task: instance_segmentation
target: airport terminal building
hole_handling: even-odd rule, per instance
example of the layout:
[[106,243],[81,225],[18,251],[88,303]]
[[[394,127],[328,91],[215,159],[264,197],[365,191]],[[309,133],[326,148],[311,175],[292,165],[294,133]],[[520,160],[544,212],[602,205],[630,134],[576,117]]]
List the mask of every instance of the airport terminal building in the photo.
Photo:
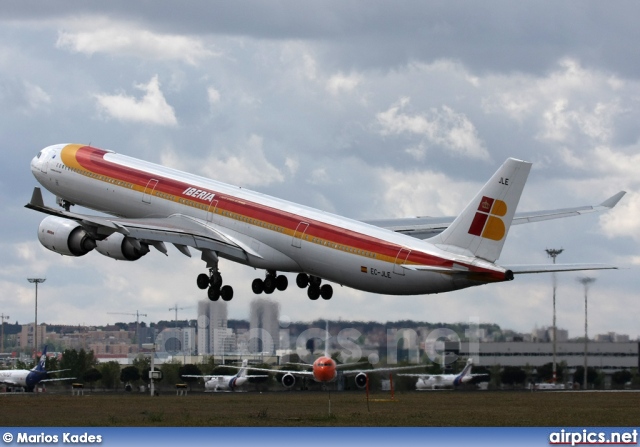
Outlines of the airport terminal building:
[[[490,342],[470,343],[466,342],[456,343],[447,342],[446,350],[454,353],[459,344],[459,357],[473,357],[475,364],[489,367],[495,365],[505,366],[532,367],[537,367],[553,362],[553,342]],[[587,360],[588,366],[607,372],[612,372],[623,369],[640,368],[640,342],[596,342],[590,341],[587,345]],[[584,342],[557,342],[556,347],[556,363],[565,363],[569,369],[584,365],[584,359],[585,347]]]

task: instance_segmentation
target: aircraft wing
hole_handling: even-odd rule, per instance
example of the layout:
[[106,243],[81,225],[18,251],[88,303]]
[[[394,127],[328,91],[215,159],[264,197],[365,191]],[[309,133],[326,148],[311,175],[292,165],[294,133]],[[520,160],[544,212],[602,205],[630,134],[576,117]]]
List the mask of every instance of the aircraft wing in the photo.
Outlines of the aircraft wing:
[[[247,366],[246,369],[254,371],[258,371],[274,373],[290,374],[295,376],[308,377],[313,377],[313,371],[299,371],[278,369],[274,369],[262,368]],[[239,369],[243,367],[236,366],[226,365],[227,367]],[[253,377],[248,375],[244,377]],[[260,377],[262,376],[257,376]]]
[[21,386],[15,380],[7,379],[2,379],[1,381],[0,379],[0,384],[4,384],[14,386]]
[[66,378],[52,378],[40,380],[39,383],[48,382],[60,381],[69,380],[76,380],[76,377],[68,377]]
[[373,373],[387,373],[403,370],[422,368],[425,365],[415,365],[413,366],[395,367],[377,368],[371,369],[349,370],[343,371],[343,375],[356,375],[362,373],[368,374]]
[[172,243],[181,252],[190,257],[190,253],[187,247],[192,247],[203,251],[220,252],[245,261],[250,253],[254,257],[262,258],[259,254],[234,237],[226,233],[218,226],[210,222],[206,222],[186,215],[177,214],[164,218],[153,218],[129,219],[79,214],[47,207],[44,203],[40,188],[35,187],[30,201],[26,207],[43,213],[77,221],[88,233],[99,237],[105,237],[117,232],[131,239],[148,243],[166,255],[166,249],[162,243]]
[[[420,217],[389,219],[367,220],[363,222],[418,238],[419,239],[426,239],[434,236],[445,230],[454,220],[455,216],[448,217]],[[582,215],[583,214],[606,211],[613,208],[627,192],[621,191],[598,205],[591,205],[569,208],[528,212],[519,212],[515,213],[512,223],[514,225],[536,222]]]

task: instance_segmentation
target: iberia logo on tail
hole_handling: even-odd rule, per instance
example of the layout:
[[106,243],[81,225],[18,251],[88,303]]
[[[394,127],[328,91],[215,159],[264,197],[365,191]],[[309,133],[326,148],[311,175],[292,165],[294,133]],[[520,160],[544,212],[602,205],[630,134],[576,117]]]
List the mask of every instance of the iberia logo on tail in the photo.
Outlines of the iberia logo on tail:
[[507,204],[503,201],[483,196],[468,232],[470,234],[493,240],[498,241],[504,238],[506,232],[505,225],[501,217],[505,216],[507,212]]

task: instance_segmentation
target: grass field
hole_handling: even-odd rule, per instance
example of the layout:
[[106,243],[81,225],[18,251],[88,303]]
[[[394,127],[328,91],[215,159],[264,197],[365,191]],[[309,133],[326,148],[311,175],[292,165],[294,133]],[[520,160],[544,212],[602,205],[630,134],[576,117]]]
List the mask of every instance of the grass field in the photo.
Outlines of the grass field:
[[336,392],[206,393],[192,393],[185,397],[167,394],[152,398],[144,394],[87,393],[83,396],[26,393],[0,396],[0,425],[6,426],[215,426],[516,426],[636,426],[640,420],[640,392],[472,392],[439,391],[396,394],[394,401],[388,401],[389,394],[373,394],[370,399],[380,399],[367,403],[364,393]]

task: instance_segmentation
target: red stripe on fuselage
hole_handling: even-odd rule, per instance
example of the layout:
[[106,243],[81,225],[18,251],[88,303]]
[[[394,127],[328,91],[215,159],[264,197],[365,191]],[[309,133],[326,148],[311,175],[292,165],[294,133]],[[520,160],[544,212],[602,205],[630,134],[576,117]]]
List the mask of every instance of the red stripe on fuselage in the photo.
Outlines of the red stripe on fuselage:
[[[78,149],[76,156],[77,162],[87,170],[93,173],[133,184],[144,189],[151,179],[159,180],[155,190],[208,206],[210,202],[199,198],[182,195],[187,188],[194,187],[214,193],[218,209],[247,217],[285,228],[293,233],[300,222],[306,222],[310,224],[306,234],[329,241],[336,244],[342,245],[394,259],[397,255],[402,246],[349,230],[331,225],[323,222],[310,219],[222,193],[197,185],[150,173],[143,170],[132,168],[105,160],[105,154],[111,153],[88,145]],[[403,262],[410,263],[446,267],[451,267],[454,262],[418,251],[412,250],[408,259]]]

